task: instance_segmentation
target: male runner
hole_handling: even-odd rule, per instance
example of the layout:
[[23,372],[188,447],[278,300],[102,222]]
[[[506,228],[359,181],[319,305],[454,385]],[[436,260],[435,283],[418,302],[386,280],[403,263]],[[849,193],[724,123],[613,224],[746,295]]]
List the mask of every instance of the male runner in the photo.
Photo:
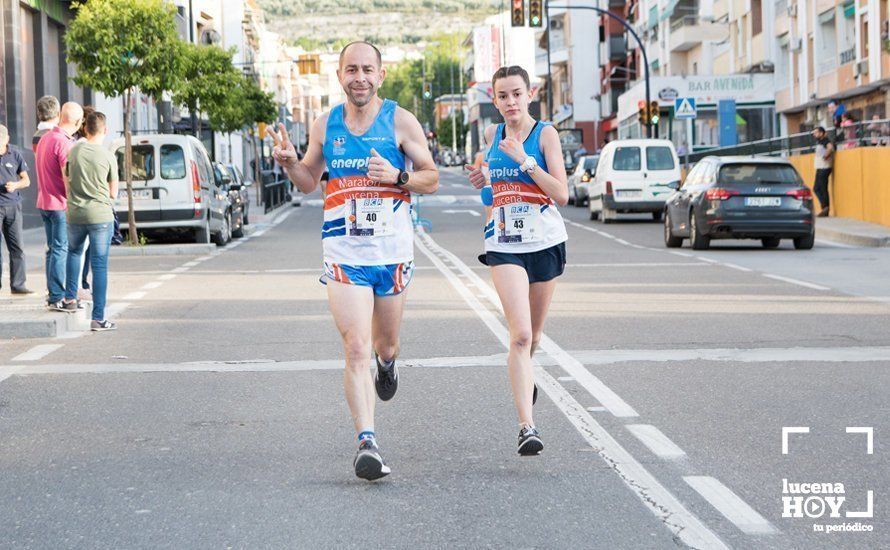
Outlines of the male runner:
[[[399,351],[399,333],[405,298],[404,292],[413,275],[413,225],[410,211],[411,193],[431,194],[438,189],[438,174],[418,119],[392,101],[382,99],[376,94],[386,75],[379,50],[369,43],[359,41],[342,48],[337,74],[348,100],[319,117],[312,126],[306,156],[300,161],[283,125],[273,135],[276,145],[272,155],[303,194],[315,190],[324,171],[329,170],[329,180],[324,190],[324,220],[322,231],[324,274],[331,312],[342,337],[345,355],[344,389],[360,445],[354,461],[355,475],[366,480],[379,479],[392,471],[382,460],[374,431],[375,389],[382,401],[392,399],[399,384],[395,361]],[[372,348],[378,368],[372,381],[370,367]],[[413,171],[408,171],[408,159],[413,165]]]

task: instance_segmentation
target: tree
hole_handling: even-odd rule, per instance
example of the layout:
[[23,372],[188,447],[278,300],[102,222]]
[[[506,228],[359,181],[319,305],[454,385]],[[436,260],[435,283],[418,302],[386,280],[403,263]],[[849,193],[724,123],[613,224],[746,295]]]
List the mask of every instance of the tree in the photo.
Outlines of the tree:
[[181,74],[181,44],[176,29],[174,6],[161,0],[91,0],[72,4],[76,14],[65,35],[68,62],[76,64],[78,73],[74,80],[79,86],[88,87],[111,97],[122,96],[124,104],[124,124],[125,150],[124,173],[128,195],[129,240],[134,244],[138,242],[132,196],[132,139],[130,127],[132,93],[140,91],[159,100],[163,91],[175,89]]
[[271,123],[277,118],[278,108],[272,95],[262,91],[254,80],[242,75],[238,74],[227,90],[222,100],[211,103],[207,111],[210,127],[215,131],[229,134],[229,155],[231,159],[231,133],[252,126],[258,122]]
[[200,113],[214,114],[219,119],[219,112],[231,108],[230,96],[237,95],[236,87],[242,75],[233,65],[232,60],[234,49],[228,51],[213,45],[184,44],[182,59],[183,77],[173,92],[173,101],[188,108],[191,113],[198,113],[198,123],[193,130],[200,139]]
[[465,137],[469,127],[464,123],[462,114],[459,110],[454,117],[451,116],[441,119],[437,127],[436,131],[440,144],[451,147],[453,134],[452,127],[452,122],[456,120],[456,131],[457,151],[463,151],[465,146]]

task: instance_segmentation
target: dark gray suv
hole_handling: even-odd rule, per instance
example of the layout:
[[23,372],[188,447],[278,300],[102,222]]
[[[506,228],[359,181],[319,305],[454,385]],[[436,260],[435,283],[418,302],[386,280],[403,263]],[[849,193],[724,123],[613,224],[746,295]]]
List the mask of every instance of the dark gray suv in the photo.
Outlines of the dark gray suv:
[[690,171],[682,185],[668,198],[665,208],[664,231],[665,245],[670,248],[681,247],[684,238],[690,239],[693,250],[707,249],[712,239],[760,239],[764,248],[776,248],[784,238],[792,239],[796,249],[811,249],[814,244],[814,209],[812,192],[806,187],[797,171],[787,160],[767,157],[713,157],[705,157]]

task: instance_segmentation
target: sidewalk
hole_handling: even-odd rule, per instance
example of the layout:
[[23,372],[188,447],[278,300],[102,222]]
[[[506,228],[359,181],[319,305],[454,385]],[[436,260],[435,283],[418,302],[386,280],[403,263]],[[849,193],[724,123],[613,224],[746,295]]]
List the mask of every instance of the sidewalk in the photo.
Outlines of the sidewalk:
[[[89,329],[90,310],[91,302],[85,302],[85,309],[73,314],[47,311],[46,307],[45,248],[45,233],[42,227],[24,230],[24,244],[27,272],[27,287],[35,292],[31,296],[11,296],[8,269],[8,258],[4,244],[3,257],[4,261],[0,294],[0,341],[8,339],[56,337],[67,333]],[[201,255],[217,254],[216,244],[187,244],[161,244],[132,247],[123,245],[111,247],[111,257],[130,256]],[[288,203],[268,213],[263,213],[261,206],[252,205],[251,224],[245,228],[248,235],[265,227],[275,218],[293,207]]]
[[829,217],[816,219],[816,234],[817,238],[850,245],[866,247],[890,247],[890,227],[846,218],[839,218]]

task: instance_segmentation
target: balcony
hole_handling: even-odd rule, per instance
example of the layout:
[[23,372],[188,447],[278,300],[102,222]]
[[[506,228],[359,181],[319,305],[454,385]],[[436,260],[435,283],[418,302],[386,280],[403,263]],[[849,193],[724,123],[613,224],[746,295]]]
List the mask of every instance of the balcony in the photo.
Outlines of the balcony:
[[723,23],[717,23],[710,19],[694,15],[687,15],[672,21],[670,28],[670,48],[672,52],[679,52],[686,51],[705,42],[719,42],[725,40],[728,35],[728,26]]
[[853,62],[855,59],[855,47],[840,52],[839,57],[840,64],[842,65]]

